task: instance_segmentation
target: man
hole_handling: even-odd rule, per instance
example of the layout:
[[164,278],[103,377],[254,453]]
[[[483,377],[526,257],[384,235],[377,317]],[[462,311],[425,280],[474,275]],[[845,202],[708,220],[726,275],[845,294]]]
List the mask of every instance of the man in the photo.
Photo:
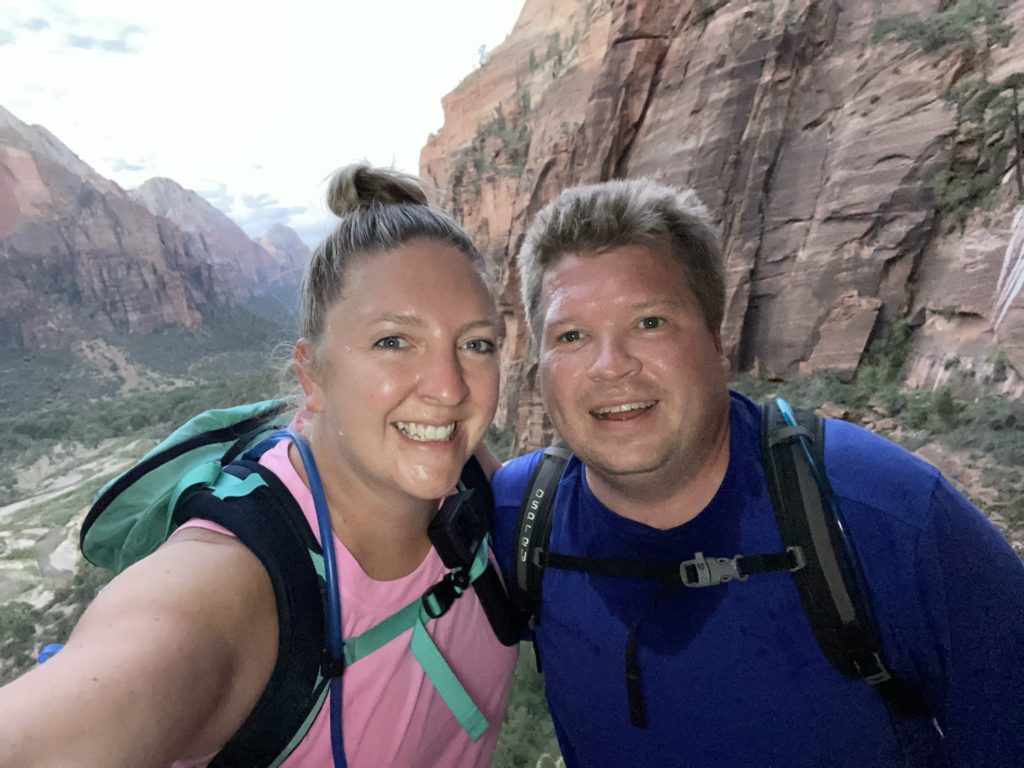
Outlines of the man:
[[[919,694],[927,710],[920,716],[898,716],[870,683],[845,676],[829,663],[814,636],[792,575],[783,570],[702,588],[548,566],[543,573],[542,607],[533,633],[556,731],[568,766],[1023,766],[1024,757],[1024,566],[995,529],[930,466],[881,438],[848,423],[828,420],[825,429],[825,467],[847,534],[860,558],[888,667]],[[699,553],[720,558],[782,550],[760,451],[761,416],[757,404],[728,390],[720,334],[724,301],[722,256],[709,216],[694,195],[642,180],[613,182],[566,191],[538,215],[519,254],[523,304],[538,347],[540,386],[550,421],[573,453],[557,489],[549,551],[567,556],[625,561],[687,561]],[[542,455],[535,453],[510,462],[494,477],[497,513],[496,549],[510,583],[515,583],[516,523],[522,499]]]

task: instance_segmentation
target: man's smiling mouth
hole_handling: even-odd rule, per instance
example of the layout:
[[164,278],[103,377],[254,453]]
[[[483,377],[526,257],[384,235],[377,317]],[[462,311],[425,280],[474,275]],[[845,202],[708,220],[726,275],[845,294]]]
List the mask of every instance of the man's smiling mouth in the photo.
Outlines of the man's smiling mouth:
[[645,401],[639,401],[600,408],[590,411],[591,415],[600,420],[623,420],[637,416],[653,407],[658,402],[655,400],[647,400]]
[[451,440],[456,426],[454,422],[446,425],[431,425],[412,422],[394,422],[397,429],[404,435],[412,440],[419,442],[446,442]]

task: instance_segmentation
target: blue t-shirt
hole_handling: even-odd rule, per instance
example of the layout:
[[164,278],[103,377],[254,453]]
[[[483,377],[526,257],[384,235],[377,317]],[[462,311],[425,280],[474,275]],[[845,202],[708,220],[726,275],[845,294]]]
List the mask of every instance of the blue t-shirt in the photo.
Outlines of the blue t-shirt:
[[[826,427],[826,468],[850,536],[862,561],[889,666],[923,693],[944,736],[929,720],[907,720],[894,728],[883,700],[865,681],[847,679],[828,663],[816,641],[789,573],[765,574],[711,588],[667,590],[656,582],[545,569],[541,618],[535,632],[554,724],[567,766],[701,766],[858,767],[911,765],[1007,768],[1024,766],[1024,566],[999,533],[932,467],[889,442],[849,423],[828,420]],[[621,517],[603,505],[591,492],[578,459],[570,460],[559,486],[550,545],[551,552],[597,558],[688,561],[697,551],[714,557],[779,552],[782,548],[759,453],[760,419],[757,404],[733,393],[729,467],[718,493],[696,519],[665,532]],[[496,518],[495,550],[507,579],[513,578],[514,530],[521,500],[540,455],[539,451],[510,462],[495,476]],[[630,724],[625,669],[627,634],[636,625],[647,727]]]

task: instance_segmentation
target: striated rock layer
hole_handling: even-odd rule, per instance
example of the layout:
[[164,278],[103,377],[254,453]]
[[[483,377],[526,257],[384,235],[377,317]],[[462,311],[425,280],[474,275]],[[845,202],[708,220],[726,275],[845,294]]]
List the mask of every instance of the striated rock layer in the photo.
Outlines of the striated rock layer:
[[0,306],[0,346],[65,347],[76,339],[111,330],[143,334],[165,324],[198,327],[205,306],[229,300],[215,286],[212,267],[192,252],[182,232],[170,222],[154,217],[115,184],[97,174],[43,128],[26,125],[0,107],[0,284],[4,298]]
[[[127,194],[154,215],[171,220],[184,234],[190,250],[205,262],[214,265],[215,274],[227,284],[227,290],[237,296],[253,295],[281,281],[284,275],[295,283],[294,275],[297,269],[300,277],[305,261],[301,253],[278,249],[272,252],[262,244],[251,240],[236,223],[194,191],[186,189],[172,179],[152,178]],[[277,239],[282,241],[282,235],[278,232]]]
[[[917,328],[910,380],[921,387],[945,382],[952,357],[1008,394],[1024,394],[1015,370],[1024,370],[1024,303],[1014,282],[1009,248],[1018,193],[1007,164],[1015,157],[1011,135],[998,116],[1013,77],[1024,77],[1024,0],[1003,3],[893,0],[840,3],[835,0],[527,0],[514,30],[483,66],[443,100],[445,124],[421,152],[421,170],[499,270],[508,338],[502,353],[507,382],[497,423],[515,427],[523,445],[536,445],[551,432],[539,408],[527,335],[519,305],[515,256],[525,228],[536,211],[567,185],[613,178],[643,176],[696,189],[721,226],[727,261],[727,300],[723,339],[733,370],[755,370],[770,377],[821,370],[852,378],[868,342],[883,324],[903,320]],[[906,34],[905,13],[925,22],[958,13],[943,39]]]

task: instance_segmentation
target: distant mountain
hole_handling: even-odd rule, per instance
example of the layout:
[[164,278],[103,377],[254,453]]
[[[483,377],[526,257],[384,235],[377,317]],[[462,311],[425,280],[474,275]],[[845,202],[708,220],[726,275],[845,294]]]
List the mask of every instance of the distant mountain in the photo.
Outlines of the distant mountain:
[[168,178],[152,179],[130,193],[98,174],[44,127],[28,125],[0,106],[0,348],[69,348],[74,342],[113,333],[145,334],[167,325],[198,329],[221,308],[271,301],[290,311],[309,252],[292,230],[275,225],[257,244],[232,221],[200,196]]
[[312,252],[293,229],[281,224],[274,224],[257,242],[274,257],[283,268],[295,271],[301,276]]
[[208,307],[231,301],[231,296],[216,280],[212,266],[195,252],[182,230],[134,202],[117,184],[100,176],[46,129],[25,124],[0,107],[0,347],[67,347],[72,341],[108,332],[146,333],[166,324],[198,328]]
[[[202,259],[215,267],[216,273],[237,296],[249,296],[262,292],[283,282],[293,284],[297,282],[295,275],[296,262],[290,254],[272,253],[262,245],[250,239],[238,225],[198,194],[167,178],[152,178],[128,194],[152,214],[168,219],[184,232],[193,252]],[[305,262],[299,265],[299,279]]]

